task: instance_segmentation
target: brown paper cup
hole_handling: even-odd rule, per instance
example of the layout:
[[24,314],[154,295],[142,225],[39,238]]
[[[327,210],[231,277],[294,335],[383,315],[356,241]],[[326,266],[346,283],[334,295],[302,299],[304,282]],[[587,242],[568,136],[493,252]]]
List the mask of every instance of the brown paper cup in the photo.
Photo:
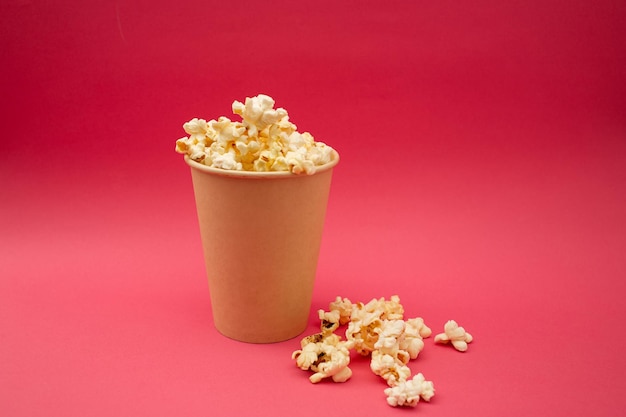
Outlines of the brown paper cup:
[[340,159],[335,151],[333,161],[321,167],[312,175],[297,175],[286,172],[250,172],[232,171],[210,168],[185,157],[185,161],[190,164],[215,327],[225,336],[241,341],[255,343],[268,343],[282,341],[298,336],[307,326],[333,168]]

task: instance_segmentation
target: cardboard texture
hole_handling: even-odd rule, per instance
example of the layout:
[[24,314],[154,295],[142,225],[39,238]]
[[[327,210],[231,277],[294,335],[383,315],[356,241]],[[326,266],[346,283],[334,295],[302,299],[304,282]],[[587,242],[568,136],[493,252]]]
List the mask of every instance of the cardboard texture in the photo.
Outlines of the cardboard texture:
[[338,163],[339,158],[336,152],[333,162],[320,167],[314,175],[297,175],[286,172],[239,172],[209,168],[185,157],[185,161],[190,165],[210,293],[215,328],[224,335],[235,340],[254,343],[268,343],[286,340],[297,336],[305,330],[308,321],[333,167]]

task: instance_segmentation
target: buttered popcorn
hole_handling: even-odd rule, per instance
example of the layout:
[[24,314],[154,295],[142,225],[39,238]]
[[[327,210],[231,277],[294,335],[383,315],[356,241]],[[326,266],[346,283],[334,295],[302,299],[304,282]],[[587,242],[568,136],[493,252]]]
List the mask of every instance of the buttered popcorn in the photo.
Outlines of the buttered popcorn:
[[188,136],[176,140],[176,152],[190,156],[192,160],[210,167],[228,170],[265,172],[276,171],[285,171],[297,174],[314,174],[318,166],[332,162],[334,149],[322,142],[315,141],[312,135],[307,132],[299,133],[295,124],[290,122],[287,111],[282,108],[274,109],[275,100],[266,95],[260,94],[255,97],[245,99],[245,103],[234,101],[232,105],[233,113],[241,117],[243,121],[233,121],[224,116],[208,121],[195,118],[184,124],[183,128]]

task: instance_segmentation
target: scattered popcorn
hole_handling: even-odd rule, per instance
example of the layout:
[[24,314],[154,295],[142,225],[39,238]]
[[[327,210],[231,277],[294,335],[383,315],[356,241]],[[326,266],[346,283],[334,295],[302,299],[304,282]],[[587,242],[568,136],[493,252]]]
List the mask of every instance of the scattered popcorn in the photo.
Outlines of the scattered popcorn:
[[374,345],[374,349],[384,352],[397,351],[399,348],[398,340],[403,335],[405,328],[405,322],[402,320],[384,320],[380,328],[376,329],[376,333],[378,333],[378,339]]
[[409,353],[410,359],[416,359],[419,353],[423,350],[424,346],[423,338],[429,337],[432,333],[431,329],[425,325],[423,319],[418,317],[413,319],[406,320],[404,332],[399,340],[399,348]]
[[339,312],[339,324],[343,325],[347,324],[350,320],[351,314],[352,316],[353,305],[349,299],[345,298],[337,297],[335,301],[330,303],[329,308],[331,311],[335,311],[335,310]]
[[189,136],[176,140],[176,152],[188,155],[192,160],[214,168],[242,171],[285,171],[297,174],[314,174],[318,167],[333,161],[334,149],[322,142],[315,141],[312,135],[307,132],[299,133],[296,126],[290,122],[287,111],[282,108],[274,109],[274,99],[260,93],[257,97],[246,97],[245,104],[235,100],[232,105],[233,113],[242,117],[242,121],[232,121],[224,116],[208,121],[195,118],[184,124],[183,128]]
[[340,312],[337,310],[333,310],[326,312],[323,310],[319,310],[318,312],[321,322],[321,326],[322,332],[332,332],[338,328],[340,324]]
[[413,379],[401,382],[395,386],[387,388],[384,392],[387,396],[387,400],[388,404],[395,407],[398,406],[416,406],[420,399],[428,401],[434,396],[434,384],[430,381],[426,381],[422,373],[418,373]]
[[308,378],[313,383],[320,382],[322,379],[331,377],[334,382],[345,382],[351,377],[352,371],[348,366],[350,362],[350,354],[349,350],[352,346],[352,343],[348,341],[341,341],[340,337],[334,334],[323,335],[323,332],[303,338],[301,342],[302,349],[293,352],[292,359],[295,359],[298,367],[304,370],[311,370],[316,372]]
[[371,370],[377,375],[383,377],[389,386],[394,386],[407,380],[411,374],[410,368],[404,363],[396,357],[379,351],[374,351],[372,354],[370,365]]
[[385,301],[383,297],[376,302],[385,310],[381,317],[383,319],[392,320],[401,319],[403,318],[404,310],[403,306],[400,303],[400,298],[397,295],[391,296],[389,301]]
[[[353,349],[363,356],[371,355],[370,366],[373,373],[384,379],[389,387],[385,392],[389,404],[393,406],[415,406],[421,397],[428,402],[434,394],[433,382],[426,382],[421,373],[410,379],[411,371],[407,364],[411,359],[415,359],[424,347],[423,338],[429,337],[433,333],[420,317],[404,320],[404,309],[398,296],[394,295],[388,301],[383,298],[373,299],[366,304],[360,302],[352,303],[349,299],[338,297],[329,304],[329,311],[318,310],[318,316],[321,322],[321,332],[304,338],[301,342],[301,349],[291,354],[297,366],[304,370],[311,370],[315,372],[309,379],[314,383],[329,377],[338,382],[344,382],[353,374],[348,366],[350,359],[349,349]],[[346,325],[346,341],[342,341],[334,332],[342,325]]]
[[434,341],[437,343],[452,343],[455,349],[459,351],[464,352],[468,349],[468,344],[474,339],[464,328],[459,326],[454,320],[449,320],[444,326],[444,333],[439,334],[435,336]]
[[368,304],[358,303],[353,305],[352,311],[346,334],[346,338],[355,342],[355,348],[360,355],[367,356],[376,348],[374,346],[378,339],[379,330],[382,325],[384,320],[393,320],[402,319],[404,311],[398,296],[392,296],[388,302],[383,298],[371,300]]
[[356,351],[363,356],[367,356],[374,350],[374,346],[378,339],[377,329],[382,326],[382,321],[380,318],[380,313],[375,311],[368,311],[362,308],[364,306],[359,302],[360,308],[354,309],[346,333],[346,338],[354,343]]

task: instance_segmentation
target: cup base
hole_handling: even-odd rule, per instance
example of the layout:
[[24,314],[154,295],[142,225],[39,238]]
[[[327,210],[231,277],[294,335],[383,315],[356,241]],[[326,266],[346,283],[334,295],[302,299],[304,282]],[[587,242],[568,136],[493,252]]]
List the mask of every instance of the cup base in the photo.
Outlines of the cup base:
[[230,333],[223,331],[216,325],[215,326],[216,330],[223,336],[235,341],[252,344],[269,344],[278,343],[294,339],[303,334],[306,329],[306,325],[300,330],[296,332],[282,333],[272,334],[268,332],[260,335],[254,335],[243,333],[230,334]]

